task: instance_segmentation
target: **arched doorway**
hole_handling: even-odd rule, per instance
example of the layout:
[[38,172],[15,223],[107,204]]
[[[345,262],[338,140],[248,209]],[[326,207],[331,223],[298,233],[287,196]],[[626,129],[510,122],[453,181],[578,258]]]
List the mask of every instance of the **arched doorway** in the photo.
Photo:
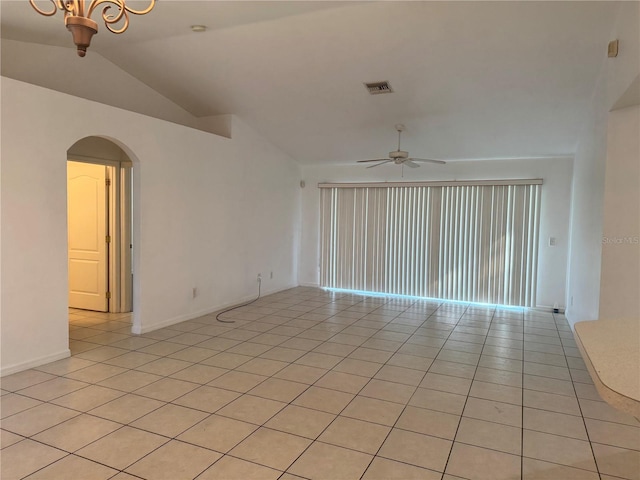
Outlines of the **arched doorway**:
[[115,313],[124,313],[133,311],[132,212],[132,186],[133,162],[127,153],[113,141],[100,137],[93,136],[83,138],[72,145],[67,152],[68,248],[69,288],[69,308],[77,310]]

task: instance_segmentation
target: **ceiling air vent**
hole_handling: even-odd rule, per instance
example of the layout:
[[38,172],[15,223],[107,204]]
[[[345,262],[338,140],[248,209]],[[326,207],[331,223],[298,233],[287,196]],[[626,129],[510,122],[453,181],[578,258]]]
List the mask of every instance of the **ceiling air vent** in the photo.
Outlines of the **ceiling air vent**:
[[365,83],[365,85],[370,94],[375,95],[379,94],[392,93],[393,91],[390,85],[387,81],[382,81],[384,82]]

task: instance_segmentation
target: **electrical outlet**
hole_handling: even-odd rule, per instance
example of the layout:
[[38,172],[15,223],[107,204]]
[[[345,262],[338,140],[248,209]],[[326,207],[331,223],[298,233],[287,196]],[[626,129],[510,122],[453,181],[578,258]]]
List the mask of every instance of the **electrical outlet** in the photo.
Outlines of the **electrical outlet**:
[[258,273],[257,276],[257,281],[261,281],[262,280],[262,276],[261,273]]
[[192,298],[196,298],[198,294],[198,292],[197,287],[193,287],[192,290]]
[[270,279],[273,279],[273,271],[271,271],[270,274]]

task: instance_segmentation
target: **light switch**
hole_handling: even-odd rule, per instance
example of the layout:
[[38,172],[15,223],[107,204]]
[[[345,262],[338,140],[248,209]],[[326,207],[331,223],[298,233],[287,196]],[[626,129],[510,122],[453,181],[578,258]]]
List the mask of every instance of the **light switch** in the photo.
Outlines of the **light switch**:
[[549,237],[549,242],[548,242],[550,247],[556,246],[556,237]]

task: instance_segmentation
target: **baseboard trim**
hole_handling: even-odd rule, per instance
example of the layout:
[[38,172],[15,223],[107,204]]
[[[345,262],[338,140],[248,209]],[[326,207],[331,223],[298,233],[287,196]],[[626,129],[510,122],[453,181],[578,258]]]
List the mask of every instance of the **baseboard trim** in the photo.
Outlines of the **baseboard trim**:
[[[254,295],[247,295],[233,302],[214,306],[194,312],[190,312],[186,314],[171,318],[152,325],[140,326],[134,325],[132,328],[132,334],[142,334],[147,333],[179,323],[197,318],[206,315],[237,305],[256,299]],[[293,288],[299,285],[293,284],[283,287],[265,291],[261,293],[261,296],[269,295]]]
[[41,357],[24,362],[7,366],[3,366],[0,370],[0,377],[2,377],[16,373],[46,364],[59,360],[70,357],[71,353],[68,348],[63,351]]
[[319,284],[317,283],[313,283],[303,282],[305,283],[300,283],[299,286],[304,287],[309,287],[320,288]]

